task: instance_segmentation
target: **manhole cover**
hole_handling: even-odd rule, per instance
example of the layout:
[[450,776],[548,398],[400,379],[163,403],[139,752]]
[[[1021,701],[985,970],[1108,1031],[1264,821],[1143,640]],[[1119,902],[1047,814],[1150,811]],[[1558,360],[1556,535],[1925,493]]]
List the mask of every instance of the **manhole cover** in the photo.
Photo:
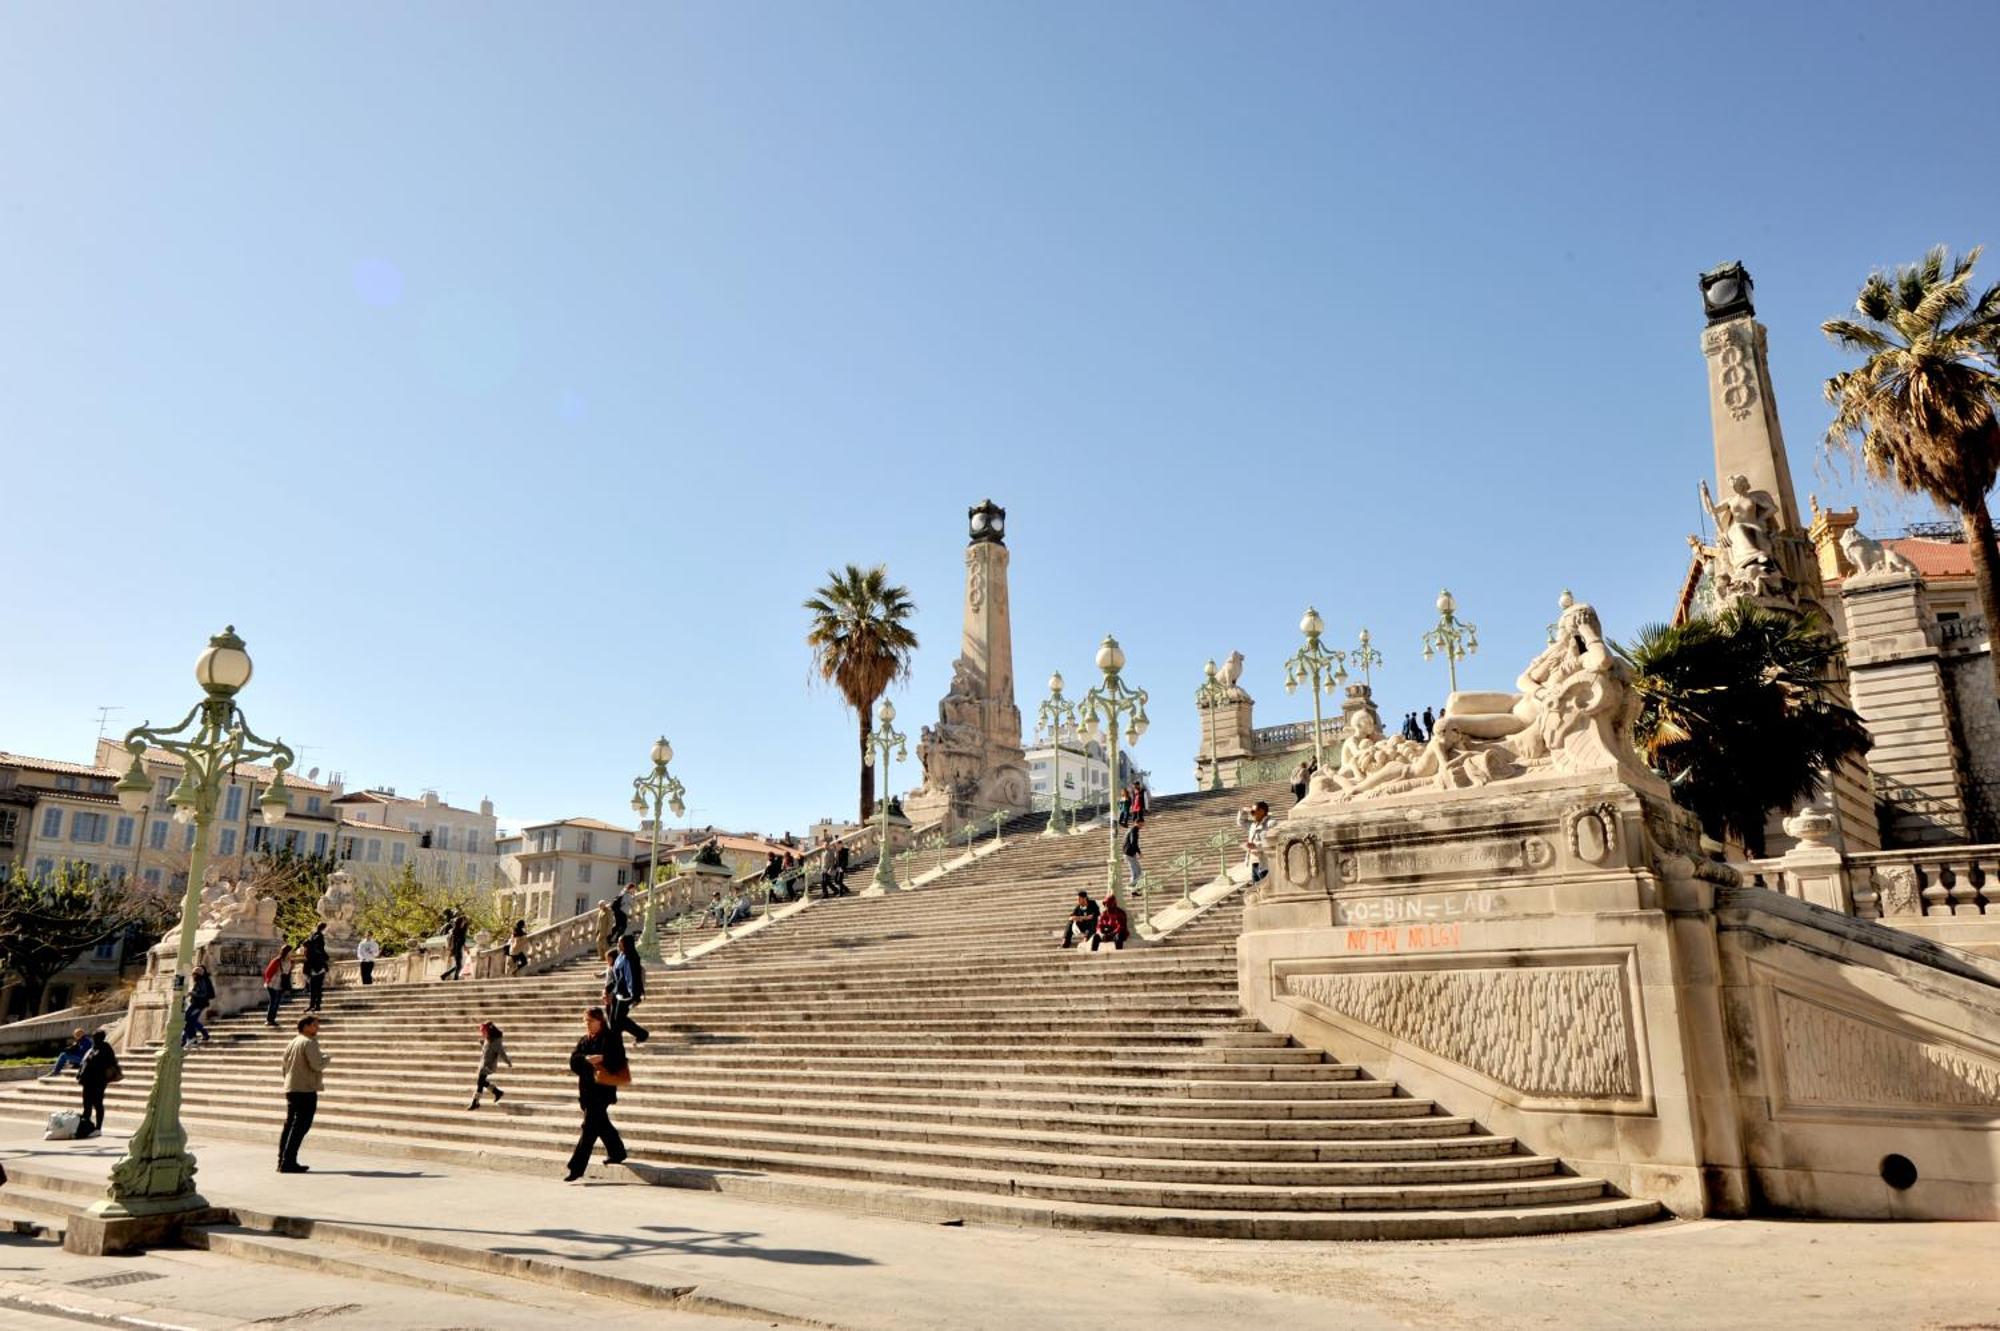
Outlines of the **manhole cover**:
[[164,1273],[139,1271],[134,1271],[80,1279],[68,1283],[74,1287],[89,1289],[103,1289],[134,1284],[164,1277]]

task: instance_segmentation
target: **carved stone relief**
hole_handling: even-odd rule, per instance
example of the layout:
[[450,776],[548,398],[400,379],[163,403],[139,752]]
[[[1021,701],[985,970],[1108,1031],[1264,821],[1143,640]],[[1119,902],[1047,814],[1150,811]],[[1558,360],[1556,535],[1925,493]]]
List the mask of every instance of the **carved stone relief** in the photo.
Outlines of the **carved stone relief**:
[[1595,865],[1603,864],[1612,858],[1618,844],[1617,810],[1609,803],[1573,809],[1566,814],[1564,820],[1566,838],[1572,854],[1587,863]]
[[1783,1049],[1782,1077],[1786,1099],[1794,1104],[1891,1108],[1987,1108],[2000,1117],[2000,1062],[1960,1049],[1927,1042],[1845,1014],[1781,990],[1775,994],[1778,1034]]
[[1584,1098],[1636,1097],[1642,1089],[1633,1054],[1633,1026],[1624,969],[1616,965],[1336,972],[1285,976],[1285,991],[1527,1094]]
[[1877,882],[1880,895],[1880,909],[1882,917],[1911,916],[1921,915],[1923,911],[1915,869],[1905,866],[1896,866],[1877,871]]

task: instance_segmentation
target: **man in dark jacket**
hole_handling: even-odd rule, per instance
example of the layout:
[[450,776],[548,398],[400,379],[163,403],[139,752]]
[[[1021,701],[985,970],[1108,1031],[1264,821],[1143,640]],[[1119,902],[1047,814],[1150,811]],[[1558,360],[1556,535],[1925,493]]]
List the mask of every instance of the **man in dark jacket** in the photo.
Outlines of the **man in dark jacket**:
[[321,1010],[323,989],[330,965],[325,933],[327,925],[322,921],[304,943],[302,967],[308,990],[308,1011],[317,1012]]
[[105,1118],[104,1098],[108,1084],[122,1078],[122,1069],[103,1029],[93,1032],[91,1048],[85,1055],[78,1073],[82,1099],[82,1121],[77,1137],[94,1136],[102,1132]]
[[1094,938],[1100,907],[1083,891],[1078,891],[1061,946],[1066,949],[1084,940]]
[[[629,1083],[629,1064],[620,1038],[609,1027],[603,1009],[594,1007],[586,1010],[586,1035],[578,1042],[568,1063],[578,1082],[578,1097],[583,1116],[578,1142],[569,1160],[565,1181],[574,1181],[582,1176],[600,1139],[606,1148],[606,1163],[613,1166],[626,1160],[626,1147],[607,1113],[617,1099],[617,1083]],[[601,1071],[609,1082],[598,1079]]]
[[453,913],[446,934],[451,960],[451,966],[439,976],[440,980],[451,980],[461,978],[466,943],[469,930],[469,921],[463,913]]

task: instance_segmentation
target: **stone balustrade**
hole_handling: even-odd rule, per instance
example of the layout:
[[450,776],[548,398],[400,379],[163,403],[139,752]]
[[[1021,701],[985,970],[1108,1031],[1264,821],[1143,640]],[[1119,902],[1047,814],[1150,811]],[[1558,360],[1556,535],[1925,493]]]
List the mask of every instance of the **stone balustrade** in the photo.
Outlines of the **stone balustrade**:
[[1895,920],[1908,917],[2000,916],[2000,844],[1917,850],[1897,850],[1861,853],[1847,857],[1853,881],[1855,913],[1860,918]]
[[1986,646],[1988,639],[1987,624],[1983,615],[1940,620],[1938,625],[1942,644],[1946,649],[1973,650]]
[[[1263,755],[1308,747],[1312,744],[1314,736],[1314,723],[1308,720],[1258,728],[1252,731],[1253,753]],[[1344,731],[1345,719],[1341,715],[1323,718],[1319,725],[1319,733],[1322,743],[1337,743]]]

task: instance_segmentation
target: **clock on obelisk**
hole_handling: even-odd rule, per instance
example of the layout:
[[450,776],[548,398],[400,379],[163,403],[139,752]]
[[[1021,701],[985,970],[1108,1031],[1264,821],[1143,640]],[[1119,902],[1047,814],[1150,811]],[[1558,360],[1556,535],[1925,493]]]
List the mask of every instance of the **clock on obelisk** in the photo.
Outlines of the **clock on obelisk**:
[[905,800],[905,812],[916,825],[943,822],[953,829],[999,812],[1026,812],[1029,802],[1029,780],[1022,741],[1021,716],[1015,702],[1008,581],[1009,550],[1005,543],[1006,511],[988,498],[968,510],[969,539],[965,555],[966,574],[960,655],[954,662],[952,684],[940,703],[938,724],[923,728],[918,747],[924,771],[923,785]]

